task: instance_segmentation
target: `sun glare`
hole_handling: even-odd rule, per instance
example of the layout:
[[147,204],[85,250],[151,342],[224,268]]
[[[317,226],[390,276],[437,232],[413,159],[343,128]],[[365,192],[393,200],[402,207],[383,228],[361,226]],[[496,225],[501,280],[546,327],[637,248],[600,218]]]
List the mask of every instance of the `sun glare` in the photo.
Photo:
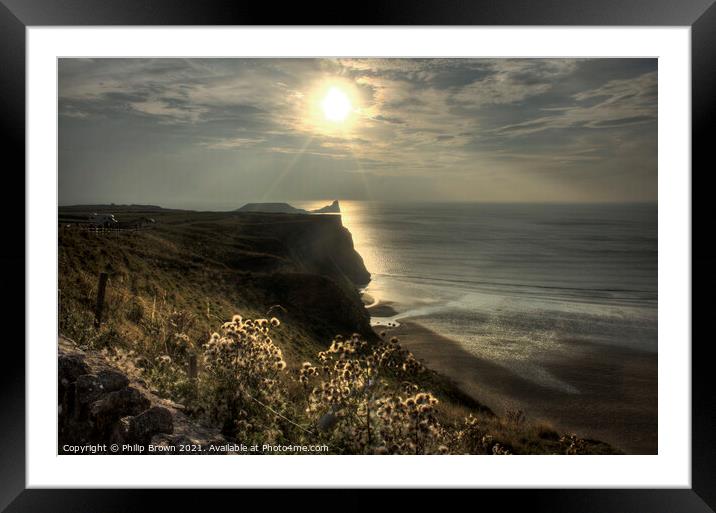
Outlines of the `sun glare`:
[[335,122],[343,122],[347,117],[351,111],[352,106],[350,100],[346,94],[336,87],[331,87],[322,102],[322,106],[324,115],[327,120]]

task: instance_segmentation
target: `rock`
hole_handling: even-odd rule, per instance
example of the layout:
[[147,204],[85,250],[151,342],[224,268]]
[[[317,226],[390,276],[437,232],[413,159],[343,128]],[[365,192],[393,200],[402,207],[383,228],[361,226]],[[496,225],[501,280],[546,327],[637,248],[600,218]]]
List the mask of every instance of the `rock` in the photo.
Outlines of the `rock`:
[[77,377],[75,386],[76,392],[76,397],[80,404],[89,404],[99,399],[104,394],[102,385],[98,377],[92,374],[86,374]]
[[73,354],[71,355],[60,355],[58,358],[58,380],[61,386],[65,386],[76,381],[79,376],[90,373],[90,370],[88,366],[84,361],[84,356]]
[[121,390],[128,386],[129,382],[128,378],[120,372],[110,369],[102,369],[96,375],[92,374],[86,374],[78,376],[75,384],[77,400],[82,404],[89,404],[94,402],[101,398],[105,394]]
[[93,350],[82,351],[70,340],[60,336],[58,351],[58,433],[60,452],[63,444],[108,443],[140,443],[145,445],[151,442],[176,448],[172,452],[180,452],[178,445],[196,445],[205,447],[210,439],[226,443],[216,428],[205,426],[183,413],[184,406],[152,394],[141,380],[132,378],[111,364],[103,354]]
[[129,430],[130,420],[134,417],[128,416],[121,418],[113,425],[109,435],[109,443],[115,443],[120,444],[125,443],[129,441]]
[[148,443],[154,435],[161,433],[169,434],[173,433],[173,422],[171,412],[166,408],[159,406],[154,406],[140,414],[129,419],[128,436],[130,440],[142,443]]
[[195,442],[191,439],[185,435],[171,434],[163,433],[159,433],[151,437],[151,443],[154,445],[161,445],[165,446],[178,445],[189,445]]
[[108,392],[116,391],[126,387],[129,383],[129,379],[122,373],[118,371],[110,369],[103,369],[96,374],[105,391]]
[[334,200],[331,204],[318,209],[313,210],[310,212],[315,213],[341,213],[340,206],[338,200]]
[[197,442],[185,435],[177,434],[158,433],[152,437],[150,443],[156,446],[168,447],[191,446]]
[[128,387],[123,389],[108,393],[105,397],[93,403],[90,410],[91,415],[96,418],[105,417],[116,419],[129,415],[137,415],[150,406],[150,401],[138,390],[133,387]]

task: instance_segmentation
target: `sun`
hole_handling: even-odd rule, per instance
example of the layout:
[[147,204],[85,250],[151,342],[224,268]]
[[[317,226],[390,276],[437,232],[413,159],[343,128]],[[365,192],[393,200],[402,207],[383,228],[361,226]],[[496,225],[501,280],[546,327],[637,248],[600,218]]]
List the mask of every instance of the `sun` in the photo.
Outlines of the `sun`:
[[366,117],[363,99],[356,83],[341,77],[326,76],[316,81],[306,94],[301,96],[300,102],[305,107],[304,116],[300,117],[299,123],[313,133],[335,137],[352,135],[361,128],[361,121]]
[[321,104],[325,118],[330,121],[338,123],[345,121],[352,109],[352,105],[348,96],[341,90],[335,87],[331,87],[326,94]]

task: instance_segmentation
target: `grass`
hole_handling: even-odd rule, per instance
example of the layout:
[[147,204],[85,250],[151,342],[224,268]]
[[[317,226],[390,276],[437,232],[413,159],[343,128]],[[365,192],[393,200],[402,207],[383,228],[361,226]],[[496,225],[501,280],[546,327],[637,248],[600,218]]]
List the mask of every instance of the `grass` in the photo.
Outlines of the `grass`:
[[[218,424],[229,437],[269,442],[328,441],[335,452],[406,452],[418,450],[425,452],[516,453],[520,454],[609,453],[618,452],[605,444],[566,437],[547,425],[532,423],[516,411],[501,418],[461,391],[451,380],[428,369],[407,376],[398,372],[380,372],[381,394],[368,396],[361,377],[354,376],[340,386],[356,393],[341,403],[341,432],[320,433],[314,428],[337,405],[323,397],[316,406],[314,388],[324,382],[307,385],[299,380],[304,361],[316,362],[336,335],[358,335],[371,351],[391,349],[370,328],[368,317],[356,289],[356,281],[365,277],[365,270],[346,231],[330,216],[213,213],[149,210],[156,223],[146,231],[95,234],[74,226],[59,228],[59,330],[86,349],[102,351],[130,374],[145,381],[157,392],[185,404],[190,415]],[[255,370],[260,358],[244,363],[240,374],[236,369],[219,371],[204,347],[214,332],[237,312],[248,319],[279,317],[281,324],[270,327],[271,351],[278,347],[286,369],[271,375]],[[397,397],[401,405],[411,394],[432,393],[437,403],[423,419],[433,438],[411,449],[395,441],[403,438],[395,426],[409,426],[410,407],[394,414],[400,420],[379,418],[376,412]],[[102,326],[96,330],[93,323],[99,272],[109,273]],[[188,376],[190,356],[199,356],[200,376],[197,387]],[[86,213],[76,208],[59,214],[80,218]],[[140,209],[123,212],[123,219],[145,215]],[[299,426],[310,427],[312,439]],[[401,352],[403,363],[413,355]],[[241,381],[249,374],[260,380]],[[342,379],[337,373],[324,379]],[[243,398],[232,403],[227,397]],[[413,389],[404,390],[407,381]]]
[[[76,228],[61,228],[59,238],[59,278],[61,327],[72,329],[82,342],[98,337],[85,330],[96,300],[97,278],[100,272],[109,272],[105,311],[108,325],[124,334],[126,339],[138,341],[150,334],[152,321],[175,310],[189,313],[195,321],[187,333],[195,344],[203,343],[215,325],[239,311],[254,317],[266,316],[268,310],[279,304],[283,317],[295,320],[296,329],[277,335],[289,352],[307,355],[316,337],[331,338],[337,326],[347,333],[369,329],[358,297],[347,277],[336,270],[331,277],[319,276],[320,259],[300,258],[301,249],[278,239],[293,228],[299,235],[311,226],[288,227],[283,223],[271,223],[281,229],[280,233],[267,232],[263,216],[167,212],[162,214],[152,213],[158,224],[152,230],[112,234],[94,234]],[[320,310],[321,300],[327,300],[333,312]],[[310,219],[328,219],[316,216]]]

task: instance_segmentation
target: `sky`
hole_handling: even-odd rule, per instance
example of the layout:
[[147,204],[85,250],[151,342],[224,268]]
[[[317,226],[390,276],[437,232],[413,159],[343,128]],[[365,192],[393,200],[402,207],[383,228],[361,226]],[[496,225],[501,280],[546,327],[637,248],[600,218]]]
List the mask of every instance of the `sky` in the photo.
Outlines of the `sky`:
[[235,209],[247,202],[329,200],[525,202],[616,202],[657,201],[657,59],[60,59],[59,64],[59,205],[98,203],[136,203],[211,210]]

